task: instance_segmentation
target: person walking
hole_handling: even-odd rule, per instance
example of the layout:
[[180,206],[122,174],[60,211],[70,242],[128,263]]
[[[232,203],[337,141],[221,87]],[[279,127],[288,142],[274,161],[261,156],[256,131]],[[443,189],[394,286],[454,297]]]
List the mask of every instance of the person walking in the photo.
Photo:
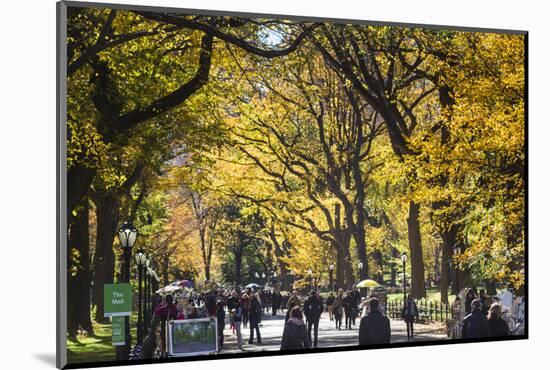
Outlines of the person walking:
[[279,307],[280,303],[280,294],[278,291],[274,291],[272,295],[272,302],[271,300],[272,308],[272,316],[276,316],[278,307]]
[[361,302],[361,295],[359,291],[355,285],[351,293],[351,307],[352,323],[355,327],[356,323],[356,319],[358,312],[358,307]]
[[250,335],[248,343],[253,345],[254,339],[254,330],[256,331],[257,339],[257,343],[261,345],[261,337],[259,328],[259,324],[261,320],[262,312],[262,307],[258,298],[256,294],[252,294],[250,297],[249,313]]
[[242,317],[243,310],[241,306],[241,302],[239,301],[238,300],[234,309],[233,322],[237,337],[238,348],[241,350],[243,349],[242,346],[243,342],[241,329]]
[[248,320],[249,314],[248,315],[249,305],[249,296],[247,293],[243,293],[241,299],[240,303],[242,310],[242,324],[244,328],[247,328],[248,324]]
[[314,333],[313,346],[317,349],[319,323],[320,317],[323,311],[323,301],[322,299],[315,290],[312,290],[309,296],[304,303],[304,310],[303,312],[306,318],[307,322],[307,328],[309,340],[311,343],[311,332],[313,327]]
[[296,306],[301,306],[301,301],[297,291],[295,289],[292,293],[291,297],[288,300],[287,304],[287,308],[289,309]]
[[471,313],[471,304],[473,300],[477,298],[475,291],[473,288],[468,289],[468,290],[466,294],[465,301],[465,315],[467,315]]
[[404,304],[402,311],[402,316],[406,324],[407,332],[407,339],[411,341],[414,337],[414,331],[413,326],[415,318],[418,316],[418,311],[417,306],[414,300],[410,294],[408,294],[406,302]]
[[224,341],[224,336],[223,332],[225,327],[225,314],[224,305],[222,300],[218,300],[216,303],[216,313],[217,325],[218,345],[218,349],[220,352],[223,347]]
[[485,290],[481,289],[480,288],[479,294],[479,298],[481,305],[481,311],[482,315],[487,316],[488,316],[489,312],[489,301],[487,297],[486,296]]
[[383,315],[379,310],[379,302],[377,298],[371,298],[369,301],[370,312],[361,319],[359,330],[359,345],[385,344],[390,343],[391,337],[390,321],[387,316]]
[[345,296],[342,302],[343,310],[344,308],[345,318],[345,328],[348,329],[352,329],[353,301],[352,297],[351,296],[351,292],[347,291]]
[[497,303],[493,303],[489,308],[488,319],[488,337],[501,337],[510,336],[511,334],[510,330],[507,323],[502,317],[502,308],[501,304]]
[[306,349],[311,348],[311,342],[305,325],[303,321],[302,311],[299,306],[294,306],[290,312],[290,317],[285,324],[282,338],[280,350]]
[[329,321],[333,321],[334,317],[333,316],[333,305],[335,298],[333,292],[331,291],[328,296],[326,301],[327,309],[329,317]]
[[234,289],[227,300],[227,310],[230,314],[229,318],[230,328],[233,332],[234,334],[235,330],[234,321],[234,316],[233,314],[236,307],[239,301],[237,294],[237,293]]
[[166,355],[168,351],[166,340],[166,322],[172,320],[176,320],[179,315],[179,309],[175,303],[172,295],[167,295],[164,299],[164,304],[158,304],[155,310],[153,320],[155,322],[160,322],[161,334],[161,345],[163,354]]
[[205,297],[205,306],[208,312],[209,316],[213,317],[216,313],[216,294],[214,290],[212,289]]
[[290,319],[290,315],[292,308],[297,307],[301,307],[301,301],[298,295],[298,294],[297,290],[293,291],[292,296],[288,299],[287,304],[287,311],[285,317],[285,322],[289,320]]
[[342,319],[344,311],[343,308],[343,289],[340,288],[336,297],[333,303],[333,310],[335,321],[335,323],[336,329],[341,330]]
[[462,339],[482,338],[487,337],[489,333],[489,327],[488,320],[486,316],[482,315],[481,310],[481,302],[477,298],[471,301],[471,313],[465,317],[463,321],[462,334]]

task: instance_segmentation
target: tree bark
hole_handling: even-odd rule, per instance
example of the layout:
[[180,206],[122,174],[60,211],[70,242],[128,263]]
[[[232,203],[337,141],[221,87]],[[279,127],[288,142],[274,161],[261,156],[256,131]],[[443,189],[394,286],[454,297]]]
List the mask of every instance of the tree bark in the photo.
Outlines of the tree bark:
[[449,279],[450,271],[450,264],[451,248],[448,247],[448,242],[446,241],[447,237],[445,236],[446,232],[442,233],[443,242],[443,246],[441,256],[441,267],[440,284],[440,288],[441,302],[447,304],[449,303],[448,298]]
[[93,334],[93,330],[90,312],[90,271],[89,230],[88,226],[89,210],[88,199],[84,198],[82,206],[78,208],[78,212],[69,228],[68,243],[68,259],[67,304],[67,329],[69,337],[76,338],[77,332],[80,328],[89,332],[88,333]]
[[104,317],[103,289],[105,284],[113,283],[114,279],[115,259],[113,248],[114,239],[116,235],[119,221],[119,202],[117,196],[109,194],[105,195],[97,195],[93,197],[94,203],[96,204],[97,224],[97,235],[95,252],[93,260],[94,270],[94,278],[93,299],[92,304],[96,306],[95,320],[99,322],[108,322],[108,318]]
[[409,216],[407,220],[410,255],[411,273],[411,293],[413,297],[417,299],[426,297],[424,269],[424,265],[422,251],[421,237],[419,219],[419,205],[412,201],[410,201],[409,210]]
[[496,284],[495,280],[490,279],[485,281],[486,292],[488,296],[493,296],[497,294],[496,285]]
[[344,272],[345,266],[344,261],[344,257],[342,249],[338,247],[335,247],[336,253],[336,290],[345,288],[344,277]]
[[243,253],[242,255],[243,245],[241,244],[235,248],[235,286],[241,286],[242,280],[242,261]]

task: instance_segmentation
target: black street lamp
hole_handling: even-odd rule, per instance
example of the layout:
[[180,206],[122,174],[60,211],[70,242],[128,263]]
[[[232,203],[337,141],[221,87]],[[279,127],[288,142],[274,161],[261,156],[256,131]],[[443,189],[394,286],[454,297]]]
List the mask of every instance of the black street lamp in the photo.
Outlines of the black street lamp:
[[459,276],[459,265],[457,259],[456,261],[456,256],[457,256],[461,253],[461,249],[459,245],[457,244],[456,243],[453,247],[453,253],[455,257],[455,264],[456,284],[456,293],[458,297],[458,295],[460,291]]
[[361,273],[364,265],[362,261],[359,261],[358,264],[358,278],[360,282],[361,280]]
[[334,291],[333,276],[333,272],[335,267],[334,264],[331,263],[329,266],[329,280],[330,290],[333,291]]
[[143,297],[144,295],[142,289],[143,271],[145,267],[147,258],[147,253],[141,249],[134,256],[138,271],[138,309],[137,332],[137,343],[142,345],[143,341],[143,333],[144,329],[143,327],[143,323],[142,304]]
[[309,281],[309,289],[311,292],[312,286],[312,275],[313,273],[311,268],[308,268],[307,273],[308,273]]
[[[118,236],[123,251],[124,263],[121,271],[122,283],[130,283],[130,265],[131,251],[136,241],[138,233],[136,228],[128,220],[119,227]],[[117,346],[116,356],[117,360],[129,360],[129,352],[131,341],[129,316],[125,316],[125,346]]]
[[147,335],[149,325],[148,324],[148,307],[149,285],[149,267],[150,261],[148,255],[145,261],[145,265],[143,269],[144,273],[143,282],[144,280],[144,285],[143,290],[144,294],[143,299],[143,319],[144,325],[143,323],[144,331],[145,335]]
[[404,251],[401,255],[401,260],[403,264],[403,287],[404,293],[403,291],[404,297],[404,303],[406,300],[406,269],[407,255]]

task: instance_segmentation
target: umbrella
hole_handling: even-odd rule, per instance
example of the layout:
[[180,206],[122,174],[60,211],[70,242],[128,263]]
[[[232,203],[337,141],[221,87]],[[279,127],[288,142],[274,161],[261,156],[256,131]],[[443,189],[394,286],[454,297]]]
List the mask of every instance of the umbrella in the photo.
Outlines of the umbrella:
[[180,286],[189,288],[194,286],[193,282],[189,280],[182,280],[178,282],[179,287]]
[[375,287],[380,285],[379,283],[371,279],[367,279],[360,282],[355,286],[358,288],[368,288]]
[[254,283],[247,284],[245,288],[256,289],[262,288],[262,286],[258,284]]
[[181,289],[181,287],[171,286],[173,285],[168,285],[156,291],[156,293],[163,294],[171,293],[173,292]]

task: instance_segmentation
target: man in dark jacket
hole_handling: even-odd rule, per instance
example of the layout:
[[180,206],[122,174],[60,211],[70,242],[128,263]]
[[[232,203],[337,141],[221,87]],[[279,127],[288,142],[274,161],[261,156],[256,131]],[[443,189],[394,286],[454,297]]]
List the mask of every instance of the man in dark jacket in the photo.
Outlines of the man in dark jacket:
[[379,303],[377,298],[371,298],[369,302],[370,310],[369,314],[363,317],[360,322],[359,333],[359,345],[384,344],[390,343],[391,337],[391,333],[390,322],[387,316],[383,315],[378,309]]
[[274,293],[273,291],[271,303],[272,305],[272,316],[275,316],[280,305],[280,293],[279,293],[275,291]]
[[483,338],[488,336],[489,329],[488,320],[486,316],[482,314],[481,309],[481,304],[480,300],[476,298],[471,303],[471,313],[465,317],[463,321],[462,334],[463,339],[479,338]]
[[308,337],[311,343],[311,331],[313,326],[314,332],[314,337],[313,344],[315,349],[317,347],[318,337],[318,333],[319,323],[320,317],[323,311],[323,303],[322,299],[315,290],[312,290],[309,297],[305,300],[304,305],[304,314],[306,318],[307,322]]

